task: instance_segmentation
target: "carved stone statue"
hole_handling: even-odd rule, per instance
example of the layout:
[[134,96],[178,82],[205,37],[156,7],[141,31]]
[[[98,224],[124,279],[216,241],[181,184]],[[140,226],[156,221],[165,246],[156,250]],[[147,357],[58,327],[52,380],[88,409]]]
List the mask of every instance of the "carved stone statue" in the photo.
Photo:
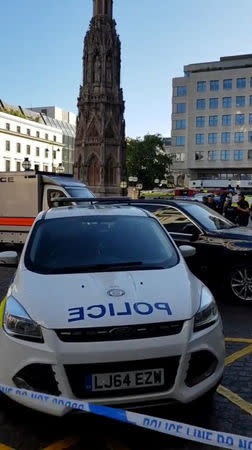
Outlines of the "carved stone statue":
[[99,55],[98,54],[95,58],[94,67],[94,82],[96,83],[100,83],[101,81],[101,63]]
[[110,54],[107,58],[106,63],[106,81],[108,85],[111,85],[112,83],[112,62]]

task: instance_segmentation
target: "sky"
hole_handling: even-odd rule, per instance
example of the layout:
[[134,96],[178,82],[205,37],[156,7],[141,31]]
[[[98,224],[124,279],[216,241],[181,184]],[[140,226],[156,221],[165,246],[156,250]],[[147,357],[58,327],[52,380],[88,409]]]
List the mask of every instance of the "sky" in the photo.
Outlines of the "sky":
[[[114,0],[114,17],[117,23],[117,31],[122,41],[122,78],[121,83],[124,93],[125,103],[126,135],[130,137],[141,137],[148,133],[158,133],[170,137],[171,115],[172,78],[183,76],[183,65],[218,60],[222,56],[252,53],[252,35],[251,28],[252,6],[251,0],[240,1],[234,0]],[[0,98],[9,103],[30,107],[55,105],[67,110],[77,113],[77,98],[82,78],[82,62],[83,42],[92,14],[92,0],[45,0],[36,2],[32,0],[1,0],[0,53],[1,57],[0,74]]]

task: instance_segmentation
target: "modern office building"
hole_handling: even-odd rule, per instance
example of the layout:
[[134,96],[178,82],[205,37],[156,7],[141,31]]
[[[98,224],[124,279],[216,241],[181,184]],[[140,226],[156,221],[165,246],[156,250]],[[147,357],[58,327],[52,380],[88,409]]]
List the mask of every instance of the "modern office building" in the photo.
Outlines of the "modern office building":
[[179,166],[181,173],[186,175],[186,181],[208,179],[226,181],[228,185],[230,180],[237,180],[252,179],[252,54],[244,55],[223,57],[218,61],[195,64],[191,64],[184,67],[184,76],[173,80],[172,119],[172,152],[175,156],[176,166]]
[[63,144],[64,144],[62,156],[62,161],[64,168],[65,173],[69,174],[73,174],[74,154],[75,143],[76,125],[76,116],[74,113],[66,111],[58,107],[54,106],[43,106],[41,107],[36,107],[30,108],[34,111],[41,114],[44,122],[48,125],[62,130],[63,136]]
[[63,131],[56,127],[46,125],[41,115],[30,110],[25,109],[20,106],[15,106],[7,104],[4,100],[0,100],[0,171],[20,171],[24,170],[22,166],[25,158],[28,158],[32,169],[51,172],[56,172],[62,167]]

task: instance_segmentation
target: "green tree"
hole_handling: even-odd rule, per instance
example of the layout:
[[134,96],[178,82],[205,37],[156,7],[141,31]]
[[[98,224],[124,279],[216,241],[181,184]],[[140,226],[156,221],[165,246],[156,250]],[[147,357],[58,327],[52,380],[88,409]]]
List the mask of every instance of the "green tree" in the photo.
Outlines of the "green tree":
[[138,177],[139,183],[143,183],[143,189],[152,189],[155,185],[154,180],[157,179],[162,180],[168,169],[169,171],[173,159],[164,152],[163,137],[159,134],[150,135],[148,134],[141,138],[131,139],[127,139],[127,168],[128,176],[133,176]]

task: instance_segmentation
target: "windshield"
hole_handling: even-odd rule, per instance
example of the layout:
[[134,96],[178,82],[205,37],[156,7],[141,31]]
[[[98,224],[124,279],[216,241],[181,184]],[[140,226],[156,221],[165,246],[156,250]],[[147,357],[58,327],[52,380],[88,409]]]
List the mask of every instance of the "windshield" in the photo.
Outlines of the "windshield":
[[27,268],[32,271],[43,274],[83,273],[88,272],[134,270],[161,269],[172,267],[178,263],[178,256],[174,246],[157,221],[150,217],[120,216],[103,216],[75,217],[52,219],[38,222],[34,228],[25,255],[25,263]]
[[65,187],[65,188],[72,198],[93,198],[95,197],[93,193],[87,188],[83,187]]
[[208,230],[213,231],[224,229],[228,229],[236,227],[232,222],[222,216],[218,213],[212,210],[206,206],[193,203],[193,204],[189,203],[187,204],[183,204],[183,209],[187,212],[194,218],[198,221],[198,223]]

